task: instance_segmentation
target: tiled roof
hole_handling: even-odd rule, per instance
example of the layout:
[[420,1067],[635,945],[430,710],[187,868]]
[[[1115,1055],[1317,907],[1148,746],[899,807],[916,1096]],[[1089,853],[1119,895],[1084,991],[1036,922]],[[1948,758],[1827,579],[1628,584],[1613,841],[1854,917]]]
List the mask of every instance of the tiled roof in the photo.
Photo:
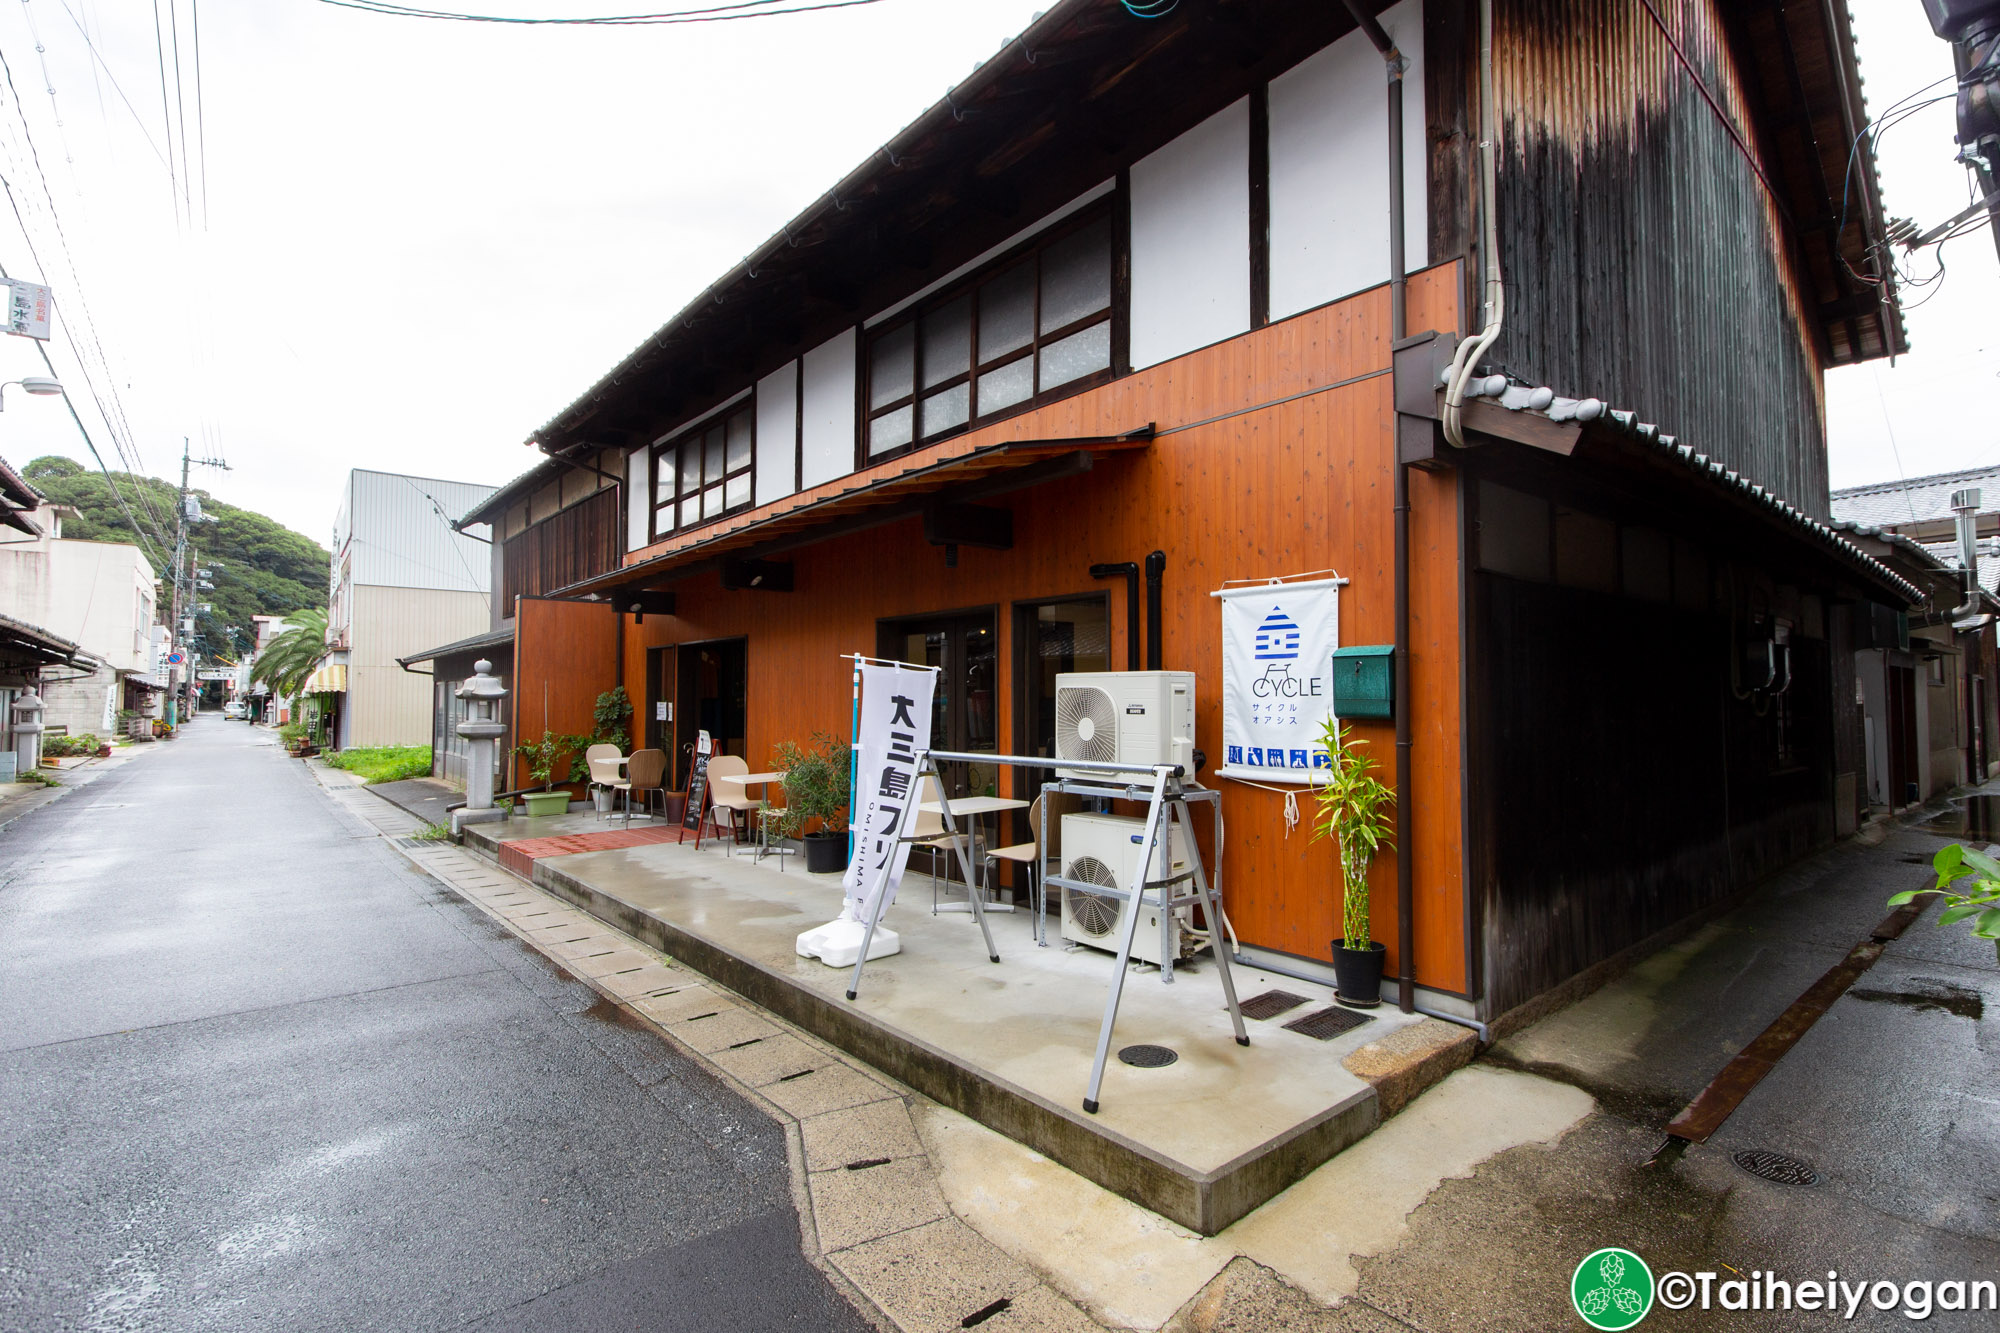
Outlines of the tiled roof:
[[1836,518],[1876,528],[1953,517],[1949,500],[1954,491],[1970,486],[1982,490],[1981,512],[2000,512],[2000,464],[1987,467],[1840,489],[1831,492],[1831,511]]

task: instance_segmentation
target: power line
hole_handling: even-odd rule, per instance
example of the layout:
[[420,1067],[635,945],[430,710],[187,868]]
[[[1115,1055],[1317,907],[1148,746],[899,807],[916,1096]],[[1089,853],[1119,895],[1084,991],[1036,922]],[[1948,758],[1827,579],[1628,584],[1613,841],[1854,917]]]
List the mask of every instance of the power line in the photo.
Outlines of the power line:
[[159,75],[162,104],[163,123],[166,135],[166,163],[170,178],[170,192],[172,196],[177,230],[181,227],[180,206],[180,189],[173,161],[174,153],[173,123],[168,101],[165,62],[165,45],[160,24],[158,0],[152,0],[156,34],[156,61]]
[[197,114],[196,121],[202,204],[202,227],[205,232],[208,228],[209,200],[206,169],[205,126],[198,0],[190,0],[193,35],[193,44]]
[[68,0],[60,0],[66,12],[82,37],[93,59],[95,68],[101,71],[111,84],[141,132],[143,137],[163,166],[171,170],[170,163],[150,134],[150,130],[112,71],[101,55],[83,22],[69,6]]
[[321,3],[389,16],[451,21],[539,26],[618,26],[663,25],[731,21],[839,9],[877,3],[881,0],[819,0],[813,3],[791,3],[789,7],[774,7],[785,0],[748,0],[703,8],[652,13],[570,18],[501,16],[415,8],[389,3],[385,0],[320,0]]

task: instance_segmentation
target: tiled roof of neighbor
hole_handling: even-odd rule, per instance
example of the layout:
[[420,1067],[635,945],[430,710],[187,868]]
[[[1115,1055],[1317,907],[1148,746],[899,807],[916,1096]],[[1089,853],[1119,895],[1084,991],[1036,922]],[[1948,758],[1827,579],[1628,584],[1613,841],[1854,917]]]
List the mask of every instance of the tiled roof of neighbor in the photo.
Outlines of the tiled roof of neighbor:
[[1970,486],[1982,490],[1981,513],[2000,511],[2000,463],[1986,467],[1833,490],[1830,496],[1832,513],[1836,518],[1868,526],[1881,527],[1953,517],[1949,500],[1954,491]]

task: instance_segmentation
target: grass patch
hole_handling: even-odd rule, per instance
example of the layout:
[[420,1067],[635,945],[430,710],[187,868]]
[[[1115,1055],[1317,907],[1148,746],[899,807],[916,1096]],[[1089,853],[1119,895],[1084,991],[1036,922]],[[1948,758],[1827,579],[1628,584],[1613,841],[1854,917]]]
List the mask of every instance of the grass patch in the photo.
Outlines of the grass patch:
[[333,767],[356,773],[368,784],[391,782],[430,775],[433,754],[428,746],[353,747],[323,755],[324,762]]
[[452,839],[452,830],[448,824],[429,822],[424,828],[411,835],[412,839],[416,841],[448,841]]

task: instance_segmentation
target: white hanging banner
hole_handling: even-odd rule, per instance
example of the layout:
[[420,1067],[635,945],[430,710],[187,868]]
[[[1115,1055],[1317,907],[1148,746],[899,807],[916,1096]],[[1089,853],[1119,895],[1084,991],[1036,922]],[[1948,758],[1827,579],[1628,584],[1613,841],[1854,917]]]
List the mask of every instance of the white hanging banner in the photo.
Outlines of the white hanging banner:
[[1260,782],[1311,784],[1330,766],[1330,756],[1320,745],[1321,729],[1333,706],[1333,654],[1338,645],[1338,591],[1345,580],[1338,577],[1227,588],[1212,594],[1222,603],[1223,761],[1218,776]]
[[913,812],[922,795],[916,780],[918,756],[930,748],[933,699],[937,674],[934,670],[889,663],[864,662],[861,666],[862,690],[857,739],[855,850],[844,877],[844,919],[862,923],[869,906],[864,897],[879,880],[885,862],[889,867],[883,909],[892,904],[908,859],[909,845],[900,841],[906,828],[914,824]]

